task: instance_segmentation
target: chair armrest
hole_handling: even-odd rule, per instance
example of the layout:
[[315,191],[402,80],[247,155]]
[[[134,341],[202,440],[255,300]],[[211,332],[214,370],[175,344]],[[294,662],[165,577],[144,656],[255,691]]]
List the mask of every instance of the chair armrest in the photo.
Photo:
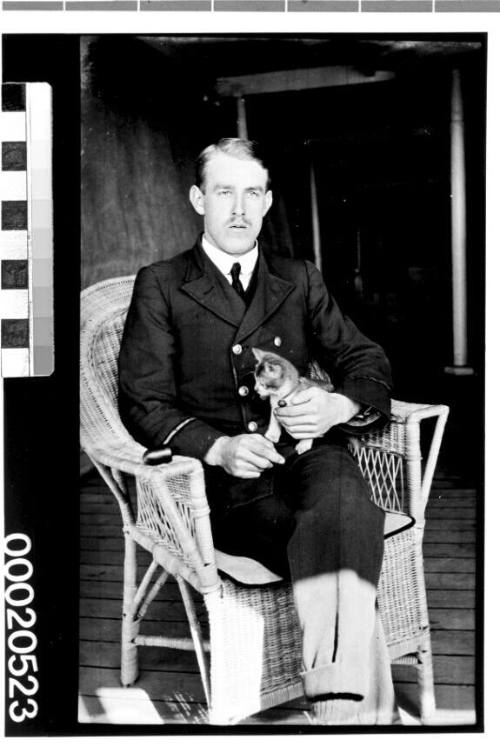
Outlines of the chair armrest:
[[82,447],[86,453],[96,465],[100,464],[109,467],[113,470],[139,477],[147,477],[155,469],[160,469],[166,478],[183,473],[188,473],[192,471],[199,471],[202,467],[199,460],[185,456],[174,456],[169,460],[152,463],[145,462],[145,455],[152,451],[131,440],[103,446]]
[[[366,475],[371,476],[371,487],[375,497],[378,493],[389,495],[396,499],[398,495],[395,485],[401,462],[404,468],[405,486],[408,498],[408,511],[415,519],[417,527],[423,528],[425,520],[425,510],[429,495],[444,430],[449,411],[449,406],[412,403],[393,400],[391,404],[391,419],[382,430],[366,433],[350,441],[353,451]],[[423,420],[432,418],[436,421],[423,473],[420,427]],[[389,482],[379,481],[384,474],[392,472],[392,476]],[[378,463],[380,468],[376,472],[371,469],[374,463]],[[384,454],[388,456],[386,462],[376,458],[382,458]]]
[[[180,572],[198,590],[205,592],[215,589],[219,582],[215,561],[215,554],[210,523],[210,511],[206,497],[203,467],[200,461],[191,457],[176,456],[168,463],[149,465],[143,462],[144,447],[131,440],[116,445],[86,450],[120,504],[125,529],[132,530],[134,538],[145,548],[152,552],[156,560],[168,565],[169,572]],[[122,473],[135,477],[137,492],[137,513],[135,521]]]
[[[407,467],[407,480],[410,497],[410,514],[414,515],[418,525],[422,526],[424,522],[425,509],[427,504],[445,427],[449,412],[449,407],[445,405],[433,405],[408,403],[393,401],[392,409],[396,416],[403,418],[405,425],[405,456]],[[431,418],[436,420],[431,441],[425,462],[423,474],[422,473],[422,455],[420,429],[422,421]]]
[[430,404],[410,403],[405,401],[391,400],[391,412],[393,420],[400,421],[407,423],[419,423],[425,418],[434,417],[436,418],[444,416],[446,421],[449,411],[449,407],[445,405],[437,404],[438,405]]

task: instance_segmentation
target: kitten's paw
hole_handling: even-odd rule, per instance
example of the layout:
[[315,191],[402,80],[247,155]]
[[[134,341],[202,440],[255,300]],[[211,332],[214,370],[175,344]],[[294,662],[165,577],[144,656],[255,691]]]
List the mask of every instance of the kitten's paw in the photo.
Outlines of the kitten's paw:
[[298,442],[295,448],[296,451],[298,455],[300,455],[311,449],[313,441],[312,439],[303,439]]
[[275,444],[279,441],[281,434],[280,430],[279,432],[268,430],[264,435],[264,437]]

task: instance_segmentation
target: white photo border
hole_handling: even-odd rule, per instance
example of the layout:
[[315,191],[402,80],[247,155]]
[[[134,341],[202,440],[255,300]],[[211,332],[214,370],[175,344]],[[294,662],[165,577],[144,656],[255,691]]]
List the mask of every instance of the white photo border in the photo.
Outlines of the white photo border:
[[[496,429],[500,423],[500,413],[497,386],[500,369],[498,327],[498,281],[500,277],[500,207],[500,13],[391,14],[385,13],[308,13],[294,14],[272,13],[154,13],[80,12],[68,13],[46,12],[7,12],[0,10],[0,27],[2,34],[35,34],[46,33],[113,34],[238,33],[284,32],[293,34],[330,33],[486,33],[488,52],[486,181],[486,394],[485,547],[484,662],[485,674],[484,697],[485,733],[438,733],[434,730],[428,735],[370,734],[368,740],[361,736],[307,736],[239,736],[227,735],[214,737],[192,736],[189,746],[210,744],[219,752],[232,750],[235,744],[242,753],[253,750],[256,745],[298,747],[312,743],[317,751],[365,743],[373,749],[396,750],[403,746],[410,753],[424,746],[433,751],[442,746],[451,747],[456,751],[475,749],[488,753],[498,746],[500,721],[497,706],[500,665],[497,637],[499,618],[498,580],[500,545],[496,540],[500,527],[500,510],[496,490]],[[162,736],[129,739],[127,749],[144,741],[152,751],[171,744],[186,746],[187,736],[166,739]],[[75,738],[69,743],[77,752],[89,746],[124,745],[124,738]],[[30,743],[40,750],[65,750],[68,743],[66,738],[32,739]],[[18,750],[25,740],[9,738],[5,749]],[[0,389],[0,417],[2,421],[2,393]],[[0,483],[3,451],[0,446]]]

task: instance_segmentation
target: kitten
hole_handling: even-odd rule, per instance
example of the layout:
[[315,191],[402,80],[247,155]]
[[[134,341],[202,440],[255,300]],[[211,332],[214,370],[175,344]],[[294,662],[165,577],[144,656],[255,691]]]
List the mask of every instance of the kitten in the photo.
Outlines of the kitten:
[[[292,363],[282,356],[255,348],[251,348],[257,362],[254,374],[255,378],[255,390],[262,399],[270,398],[271,409],[269,426],[264,436],[274,443],[278,442],[281,435],[281,426],[274,412],[279,400],[289,400],[295,394],[312,386],[319,386],[329,391],[333,388],[326,382],[314,381],[305,377],[300,377],[296,368]],[[313,439],[299,439],[295,449],[299,455],[312,448]]]

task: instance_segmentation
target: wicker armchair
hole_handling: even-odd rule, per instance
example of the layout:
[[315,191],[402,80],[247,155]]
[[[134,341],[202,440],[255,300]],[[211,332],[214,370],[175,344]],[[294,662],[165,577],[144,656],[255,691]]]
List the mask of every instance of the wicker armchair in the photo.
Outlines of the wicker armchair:
[[[195,459],[175,456],[171,463],[153,466],[143,463],[144,448],[133,440],[120,422],[117,406],[117,358],[124,320],[130,301],[134,277],[122,277],[98,283],[82,292],[81,325],[81,443],[116,498],[121,511],[125,542],[121,682],[130,686],[138,677],[138,646],[159,646],[196,651],[211,724],[234,723],[256,712],[302,695],[300,650],[301,642],[290,586],[250,560],[217,553],[213,546],[202,465]],[[416,664],[422,721],[429,720],[435,710],[430,632],[423,571],[422,542],[426,505],[448,410],[446,406],[418,405],[394,402],[392,422],[384,431],[368,434],[352,442],[352,452],[356,456],[377,504],[392,514],[410,513],[416,525],[386,538],[383,568],[377,596],[392,662]],[[178,582],[193,639],[141,635],[140,625],[149,605],[169,576]],[[420,421],[431,416],[437,419],[423,474],[421,470]],[[204,641],[193,604],[191,587],[202,594],[208,615],[210,640]],[[151,563],[140,583],[136,583],[136,544],[151,552]],[[133,475],[137,491],[136,510],[128,494],[126,478]],[[224,574],[232,569],[238,579],[253,585],[243,585]]]

